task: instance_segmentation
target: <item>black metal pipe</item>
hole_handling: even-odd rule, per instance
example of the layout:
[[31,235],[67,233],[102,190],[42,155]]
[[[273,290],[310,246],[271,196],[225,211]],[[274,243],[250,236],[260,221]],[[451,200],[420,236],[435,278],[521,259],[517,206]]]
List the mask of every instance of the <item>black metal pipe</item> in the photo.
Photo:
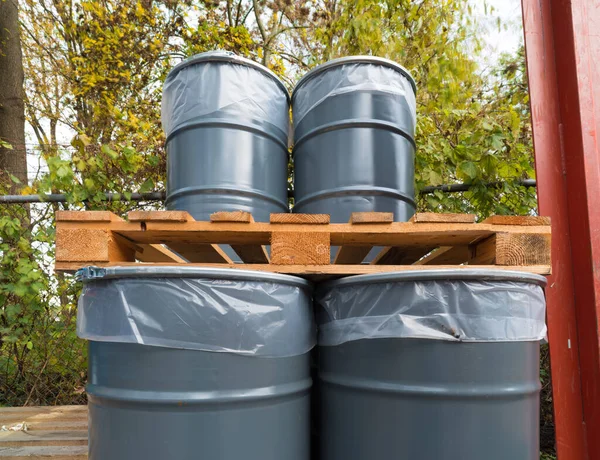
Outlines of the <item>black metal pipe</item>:
[[[432,193],[438,190],[447,193],[461,192],[465,192],[472,188],[474,184],[448,184],[450,185],[428,186],[424,187],[418,192],[421,194],[425,194]],[[519,185],[526,187],[536,187],[536,180],[532,179],[526,179],[518,181]],[[503,186],[504,182],[501,182],[492,182],[484,184],[487,187],[494,188],[498,188]]]
[[[34,203],[55,202],[62,203],[67,201],[65,194],[48,194],[46,195],[0,195],[0,204],[19,204]],[[109,193],[103,194],[106,201],[165,201],[165,192],[159,191],[160,192],[138,193],[132,193],[128,200],[123,194]],[[473,184],[446,184],[448,185],[430,186],[423,187],[418,194],[427,194],[432,193],[438,190],[447,193],[465,192],[472,188]],[[517,182],[524,187],[536,187],[536,180],[532,179],[525,179]],[[504,182],[491,182],[484,185],[492,188],[498,188],[502,186]],[[289,198],[294,196],[294,192],[289,189],[288,194]]]
[[[45,195],[8,195],[0,196],[0,203],[9,204],[42,203],[47,202],[63,203],[67,201],[65,194],[49,194]],[[164,201],[165,197],[165,192],[150,192],[148,193],[132,193],[129,199],[124,196],[124,194],[110,193],[104,193],[104,200],[109,201]]]

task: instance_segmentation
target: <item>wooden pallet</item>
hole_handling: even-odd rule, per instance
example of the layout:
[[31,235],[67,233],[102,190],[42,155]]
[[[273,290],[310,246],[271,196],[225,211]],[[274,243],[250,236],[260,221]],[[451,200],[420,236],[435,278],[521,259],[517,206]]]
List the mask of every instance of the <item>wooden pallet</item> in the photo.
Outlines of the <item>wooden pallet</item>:
[[[418,213],[408,222],[393,222],[392,213],[354,213],[348,224],[330,224],[328,215],[272,214],[269,223],[256,223],[248,212],[216,212],[209,221],[196,221],[185,211],[132,211],[125,220],[108,211],[59,211],[56,217],[56,270],[73,271],[85,266],[123,266],[134,264],[172,265],[177,264],[248,269],[293,274],[314,278],[395,271],[473,266],[520,270],[543,274],[550,274],[550,223],[547,217],[495,216],[475,224],[475,215]],[[223,250],[222,245],[230,245],[244,263],[234,263]],[[360,264],[374,246],[384,247],[370,264]],[[330,263],[330,254],[333,246],[339,247],[334,263]],[[264,248],[271,245],[271,254]]]
[[57,406],[55,407],[14,407],[0,408],[0,426],[4,426],[8,429],[24,422],[28,427],[27,431],[0,431],[0,460],[40,460],[44,459],[59,460],[82,460],[87,459],[88,443],[88,421],[87,406]]

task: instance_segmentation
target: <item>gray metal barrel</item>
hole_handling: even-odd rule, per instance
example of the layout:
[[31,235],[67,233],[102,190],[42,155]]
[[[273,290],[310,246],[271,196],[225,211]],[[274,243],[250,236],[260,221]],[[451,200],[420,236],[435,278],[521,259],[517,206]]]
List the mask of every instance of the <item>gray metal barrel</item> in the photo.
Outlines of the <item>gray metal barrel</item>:
[[358,56],[333,60],[312,70],[299,81],[292,95],[295,143],[293,152],[295,201],[293,211],[300,213],[330,213],[332,222],[347,222],[352,212],[367,211],[393,212],[396,221],[407,221],[415,212],[414,182],[415,128],[416,122],[415,83],[409,73],[399,65],[386,59]]
[[[543,322],[543,277],[520,273],[480,272],[470,279],[456,270],[435,275],[428,272],[354,277],[331,283],[318,293],[320,324],[326,330],[319,333],[319,356],[320,458],[328,460],[368,460],[372,459],[469,460],[538,460],[539,455],[539,334],[545,333]],[[479,332],[489,340],[471,341]],[[332,321],[333,311],[346,312]],[[485,306],[482,311],[475,305],[481,298]],[[517,318],[503,317],[507,311],[516,314]],[[455,307],[441,306],[444,300]],[[322,341],[338,345],[321,345]],[[481,314],[470,315],[479,309]]]
[[167,208],[187,211],[198,220],[208,220],[212,212],[223,210],[228,211],[241,210],[251,212],[257,221],[268,221],[270,212],[288,212],[287,195],[288,138],[289,132],[289,95],[283,83],[268,69],[252,61],[227,52],[217,51],[196,55],[175,66],[168,75],[163,88],[162,120],[167,139]]
[[304,335],[303,341],[314,333],[309,284],[298,278],[233,270],[187,270],[170,268],[152,271],[117,269],[109,275],[84,277],[84,290],[79,305],[78,334],[89,341],[89,382],[87,387],[89,411],[89,456],[91,460],[195,460],[199,458],[227,460],[310,460],[310,393],[311,384],[308,350],[294,349],[288,345]]

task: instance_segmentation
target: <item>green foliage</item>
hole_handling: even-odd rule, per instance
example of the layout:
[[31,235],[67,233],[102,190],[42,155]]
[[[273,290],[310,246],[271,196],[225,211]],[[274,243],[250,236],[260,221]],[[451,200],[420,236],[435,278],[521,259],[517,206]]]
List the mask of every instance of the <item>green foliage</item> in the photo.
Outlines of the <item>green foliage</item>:
[[[268,0],[212,1],[168,0],[123,2],[116,0],[22,0],[21,8],[28,122],[40,147],[37,152],[47,169],[23,189],[23,193],[66,193],[68,204],[0,208],[0,404],[80,402],[86,360],[84,344],[75,337],[75,317],[78,288],[70,277],[53,274],[54,212],[59,209],[108,209],[121,214],[139,205],[104,201],[102,192],[115,192],[129,199],[131,192],[146,192],[165,187],[164,136],[160,127],[160,106],[162,82],[177,59],[207,50],[226,49],[264,63],[291,85],[309,68],[332,58],[352,54],[367,54],[391,58],[409,69],[417,81],[418,126],[417,130],[416,187],[464,182],[473,185],[469,192],[449,194],[439,191],[421,196],[418,205],[420,211],[473,212],[482,217],[492,214],[531,214],[536,208],[534,190],[519,186],[520,179],[534,178],[528,101],[523,51],[503,58],[497,67],[483,75],[477,64],[481,51],[477,27],[464,0],[312,0],[308,1]],[[66,131],[74,137],[68,146],[58,140]]]

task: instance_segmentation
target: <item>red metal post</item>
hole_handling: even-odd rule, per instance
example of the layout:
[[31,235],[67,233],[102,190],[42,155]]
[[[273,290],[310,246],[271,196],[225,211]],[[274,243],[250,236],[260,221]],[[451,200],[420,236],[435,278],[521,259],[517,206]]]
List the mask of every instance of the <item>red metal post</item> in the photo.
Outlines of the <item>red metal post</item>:
[[553,271],[547,290],[548,320],[558,460],[600,460],[600,335],[599,330],[600,268],[600,151],[596,135],[600,127],[600,0],[522,0],[526,51],[528,66],[540,213],[552,217],[553,235],[552,249]]

